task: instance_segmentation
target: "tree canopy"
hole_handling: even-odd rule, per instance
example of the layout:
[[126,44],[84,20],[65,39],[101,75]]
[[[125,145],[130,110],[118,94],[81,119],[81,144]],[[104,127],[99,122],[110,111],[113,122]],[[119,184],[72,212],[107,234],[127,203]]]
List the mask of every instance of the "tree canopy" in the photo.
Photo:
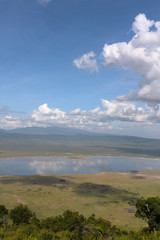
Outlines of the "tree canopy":
[[10,210],[10,218],[12,219],[13,223],[17,225],[22,224],[29,224],[30,221],[32,216],[33,216],[33,214],[29,208],[25,205],[21,205],[21,204],[15,207],[15,208]]
[[160,230],[160,198],[158,197],[149,197],[151,198],[143,199],[138,199],[136,205],[137,210],[135,216],[141,218],[147,222],[150,229],[151,230],[155,231]]

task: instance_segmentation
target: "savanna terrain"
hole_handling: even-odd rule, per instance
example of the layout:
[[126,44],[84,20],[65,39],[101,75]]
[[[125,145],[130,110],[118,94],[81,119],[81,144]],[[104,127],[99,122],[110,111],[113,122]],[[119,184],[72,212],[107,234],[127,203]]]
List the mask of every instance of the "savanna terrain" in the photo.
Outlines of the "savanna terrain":
[[0,204],[3,204],[10,209],[17,204],[27,204],[37,215],[40,218],[51,216],[55,216],[62,213],[67,209],[78,211],[85,216],[89,216],[93,213],[98,217],[102,217],[109,220],[114,224],[123,229],[129,230],[134,229],[139,229],[145,226],[145,222],[135,217],[134,211],[136,211],[135,204],[137,198],[155,196],[160,196],[160,171],[147,171],[143,172],[119,173],[104,173],[92,175],[76,175],[42,176],[0,176]]
[[58,130],[54,128],[27,128],[25,129],[17,129],[8,131],[0,130],[0,158],[13,157],[43,156],[68,156],[69,158],[74,157],[78,155],[93,155],[91,156],[100,155],[129,156],[141,157],[160,158],[160,140],[156,139],[150,139],[137,137],[121,136],[109,135],[92,133],[84,132],[77,132],[74,130],[67,130],[62,128],[58,128]]

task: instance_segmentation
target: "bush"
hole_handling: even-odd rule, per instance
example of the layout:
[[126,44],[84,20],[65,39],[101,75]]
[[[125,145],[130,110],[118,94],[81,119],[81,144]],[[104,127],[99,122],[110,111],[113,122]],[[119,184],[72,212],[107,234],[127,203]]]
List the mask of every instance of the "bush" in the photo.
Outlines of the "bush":
[[42,232],[41,230],[40,237],[39,235],[38,240],[53,240],[54,238],[53,239],[53,234],[47,230],[43,230]]
[[29,208],[25,205],[21,205],[21,204],[15,207],[15,208],[10,210],[10,217],[15,225],[24,224],[29,224],[31,219],[33,215],[33,214]]
[[138,199],[136,205],[137,210],[135,216],[147,221],[149,228],[151,231],[155,231],[160,230],[160,198],[158,197],[151,197],[146,199]]

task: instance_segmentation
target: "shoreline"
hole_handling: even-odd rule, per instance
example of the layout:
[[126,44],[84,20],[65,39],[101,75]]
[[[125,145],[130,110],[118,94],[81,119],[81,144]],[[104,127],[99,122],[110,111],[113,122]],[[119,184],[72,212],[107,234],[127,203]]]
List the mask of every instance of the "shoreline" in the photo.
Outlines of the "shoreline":
[[59,158],[61,157],[65,159],[88,159],[90,157],[116,157],[133,158],[147,159],[154,160],[160,160],[160,157],[158,158],[154,156],[140,155],[121,155],[107,154],[109,155],[104,154],[100,155],[102,154],[75,154],[71,155],[67,154],[64,154],[60,155],[56,154],[54,155],[25,155],[21,156],[17,155],[18,156],[3,156],[5,157],[0,156],[0,160],[8,159],[12,159],[31,158],[50,158],[52,157]]
[[40,177],[58,177],[79,176],[92,176],[112,174],[117,175],[117,174],[123,176],[132,176],[148,178],[152,178],[160,179],[160,170],[138,170],[134,172],[134,171],[131,170],[129,171],[120,172],[122,171],[117,172],[115,171],[110,171],[95,173],[78,173],[60,174],[42,174],[24,175],[0,175],[0,178],[7,177]]

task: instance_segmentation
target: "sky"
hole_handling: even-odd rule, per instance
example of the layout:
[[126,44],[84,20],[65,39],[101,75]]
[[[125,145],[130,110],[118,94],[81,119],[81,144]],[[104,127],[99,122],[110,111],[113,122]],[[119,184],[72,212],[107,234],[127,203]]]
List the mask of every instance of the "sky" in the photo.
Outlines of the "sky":
[[0,128],[7,129],[26,127],[49,127],[54,126],[76,128],[91,131],[122,135],[127,135],[154,138],[160,138],[160,12],[160,0],[125,0],[121,1],[115,0],[16,0],[0,0]]

